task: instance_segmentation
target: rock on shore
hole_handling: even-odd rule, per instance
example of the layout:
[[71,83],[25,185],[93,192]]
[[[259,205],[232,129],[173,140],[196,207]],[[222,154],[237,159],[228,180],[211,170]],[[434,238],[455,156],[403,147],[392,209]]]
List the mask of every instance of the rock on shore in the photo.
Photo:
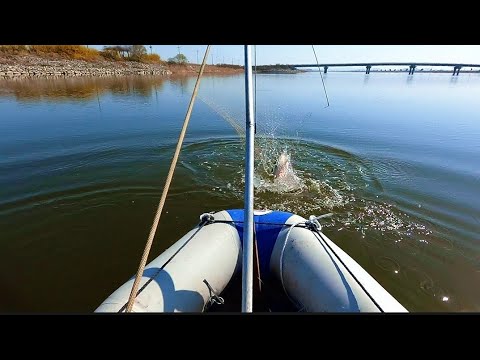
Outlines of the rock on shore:
[[0,78],[43,78],[93,76],[99,77],[108,76],[139,75],[170,75],[172,72],[162,65],[158,64],[148,64],[130,61],[118,62],[103,60],[92,62],[80,60],[54,59],[54,60],[32,56],[0,57]]

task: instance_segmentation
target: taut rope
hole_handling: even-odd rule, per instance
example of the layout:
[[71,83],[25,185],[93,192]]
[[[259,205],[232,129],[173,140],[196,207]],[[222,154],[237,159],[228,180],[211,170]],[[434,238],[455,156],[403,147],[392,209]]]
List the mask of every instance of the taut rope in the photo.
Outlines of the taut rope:
[[183,125],[177,144],[176,148],[170,167],[164,187],[149,235],[145,247],[143,254],[132,288],[126,308],[126,312],[131,312],[135,298],[136,297],[139,285],[154,238],[169,188],[174,172],[186,132],[199,86],[201,77],[205,67],[207,58],[211,45],[208,45],[206,49],[202,64],[198,75]]

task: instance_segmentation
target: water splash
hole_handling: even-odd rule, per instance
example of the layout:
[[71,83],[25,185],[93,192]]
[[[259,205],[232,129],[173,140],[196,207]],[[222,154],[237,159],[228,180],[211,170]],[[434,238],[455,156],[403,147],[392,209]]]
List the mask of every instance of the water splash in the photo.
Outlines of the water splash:
[[[377,237],[385,237],[394,244],[414,238],[416,248],[422,248],[436,242],[432,237],[438,237],[425,222],[419,222],[411,216],[399,210],[395,205],[379,198],[383,191],[380,181],[361,158],[339,149],[305,142],[299,144],[295,140],[262,135],[256,142],[254,183],[255,187],[255,207],[293,212],[306,217],[310,215],[333,211],[336,215],[331,219],[324,219],[324,227],[341,230],[348,230],[358,232],[365,236],[366,232],[370,232],[370,239]],[[231,140],[212,143],[207,142],[188,145],[184,150],[183,164],[190,172],[193,180],[197,186],[220,189],[215,191],[230,199],[243,200],[244,178],[242,143]],[[285,183],[283,178],[275,178],[274,174],[278,159],[282,153],[287,154],[292,164],[291,175]]]
[[254,184],[256,191],[263,192],[283,193],[292,192],[297,193],[305,189],[306,185],[297,174],[293,166],[291,156],[285,147],[281,148],[277,146],[278,143],[272,139],[258,143],[255,158],[256,162],[254,180]]

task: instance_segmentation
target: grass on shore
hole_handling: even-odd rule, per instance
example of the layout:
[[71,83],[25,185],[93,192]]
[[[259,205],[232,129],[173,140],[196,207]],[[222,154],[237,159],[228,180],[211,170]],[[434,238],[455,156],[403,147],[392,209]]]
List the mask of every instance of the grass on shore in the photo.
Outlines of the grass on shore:
[[36,55],[45,58],[54,58],[69,59],[91,61],[103,60],[118,61],[138,61],[144,63],[163,63],[163,62],[158,54],[145,54],[140,57],[121,57],[111,52],[103,50],[99,51],[93,48],[89,48],[83,45],[0,45],[0,54],[11,55]]

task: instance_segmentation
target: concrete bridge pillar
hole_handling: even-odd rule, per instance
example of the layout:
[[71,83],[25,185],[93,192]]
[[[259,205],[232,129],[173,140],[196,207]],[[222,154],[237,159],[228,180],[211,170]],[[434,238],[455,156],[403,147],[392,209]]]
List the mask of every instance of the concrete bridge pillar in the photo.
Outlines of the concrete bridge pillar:
[[369,74],[370,72],[370,70],[372,66],[371,65],[367,65],[366,68],[366,74]]
[[410,65],[409,75],[413,75],[415,71],[416,65]]
[[324,66],[324,72],[326,75],[328,68],[328,66]]
[[459,75],[459,72],[461,68],[461,66],[455,66],[453,72],[452,76]]

